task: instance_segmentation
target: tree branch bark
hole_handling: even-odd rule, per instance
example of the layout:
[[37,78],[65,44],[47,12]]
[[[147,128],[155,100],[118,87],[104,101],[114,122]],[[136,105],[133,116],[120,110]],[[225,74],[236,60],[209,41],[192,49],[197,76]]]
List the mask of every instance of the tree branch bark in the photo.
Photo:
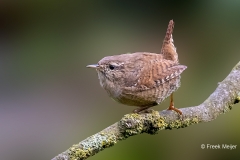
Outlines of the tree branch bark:
[[221,114],[231,110],[234,104],[240,102],[240,61],[232,70],[228,76],[221,82],[218,83],[218,86],[214,92],[201,104],[197,106],[179,109],[182,111],[183,115],[180,117],[176,112],[165,110],[159,112],[151,110],[151,113],[139,114],[132,113],[125,115],[121,120],[101,131],[74,145],[64,152],[60,154],[51,160],[84,160],[91,156],[95,155],[99,152],[116,144],[116,143],[129,137],[143,133],[154,134],[158,133],[158,131],[167,129],[180,128],[188,127],[188,126],[202,122],[207,122],[211,121],[215,119]]

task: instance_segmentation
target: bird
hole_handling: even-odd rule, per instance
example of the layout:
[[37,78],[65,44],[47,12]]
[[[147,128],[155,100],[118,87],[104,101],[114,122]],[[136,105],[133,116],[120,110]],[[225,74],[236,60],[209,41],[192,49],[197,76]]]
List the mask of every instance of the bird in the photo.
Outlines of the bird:
[[170,19],[165,37],[163,41],[162,47],[160,53],[143,52],[139,52],[131,53],[109,56],[103,58],[96,64],[91,65],[87,65],[88,68],[92,68],[96,69],[101,86],[105,89],[109,96],[118,102],[130,106],[134,106],[139,107],[133,110],[134,113],[141,113],[147,110],[152,107],[160,104],[165,99],[170,96],[170,104],[167,110],[173,110],[182,116],[182,112],[178,109],[174,107],[173,94],[180,86],[181,73],[188,67],[180,64],[174,43],[172,35],[174,27],[174,21]]

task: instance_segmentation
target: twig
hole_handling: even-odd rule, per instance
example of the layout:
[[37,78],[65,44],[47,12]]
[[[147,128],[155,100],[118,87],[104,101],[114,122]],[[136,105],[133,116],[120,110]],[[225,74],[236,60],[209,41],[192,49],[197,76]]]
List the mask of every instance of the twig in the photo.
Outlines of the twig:
[[180,119],[179,115],[176,112],[164,110],[159,112],[157,111],[152,111],[151,113],[139,114],[133,114],[133,113],[125,115],[121,120],[103,130],[74,145],[70,148],[64,152],[60,154],[51,160],[84,160],[91,156],[92,156],[101,151],[114,145],[118,142],[122,140],[126,139],[131,136],[136,135],[143,133],[154,134],[158,133],[158,131],[166,129],[181,128],[187,127],[193,124],[196,124],[202,122],[208,122],[213,120],[217,118],[217,116],[228,111],[232,108],[234,104],[240,102],[240,61],[232,70],[228,76],[221,82],[219,82],[216,90],[201,104],[197,106],[179,109],[182,111],[183,115]]

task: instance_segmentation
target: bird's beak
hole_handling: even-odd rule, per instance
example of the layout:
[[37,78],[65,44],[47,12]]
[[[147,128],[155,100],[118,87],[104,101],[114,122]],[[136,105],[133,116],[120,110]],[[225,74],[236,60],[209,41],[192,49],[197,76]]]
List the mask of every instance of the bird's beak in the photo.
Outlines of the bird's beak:
[[97,64],[91,64],[93,65],[88,65],[85,67],[90,68],[95,68],[95,69],[99,68],[99,65]]

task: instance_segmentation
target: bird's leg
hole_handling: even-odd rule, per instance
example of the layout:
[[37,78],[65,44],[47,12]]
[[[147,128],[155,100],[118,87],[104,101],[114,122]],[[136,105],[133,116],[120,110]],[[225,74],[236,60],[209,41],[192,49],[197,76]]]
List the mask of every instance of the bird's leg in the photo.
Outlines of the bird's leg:
[[148,107],[150,106],[145,106],[147,107],[140,107],[133,110],[133,113],[148,113],[152,112],[152,108],[151,110],[147,110],[151,107],[153,106]]
[[178,109],[174,107],[173,97],[173,93],[172,92],[170,99],[170,105],[168,109],[169,110],[173,110],[177,112],[178,114],[182,115],[182,112]]

